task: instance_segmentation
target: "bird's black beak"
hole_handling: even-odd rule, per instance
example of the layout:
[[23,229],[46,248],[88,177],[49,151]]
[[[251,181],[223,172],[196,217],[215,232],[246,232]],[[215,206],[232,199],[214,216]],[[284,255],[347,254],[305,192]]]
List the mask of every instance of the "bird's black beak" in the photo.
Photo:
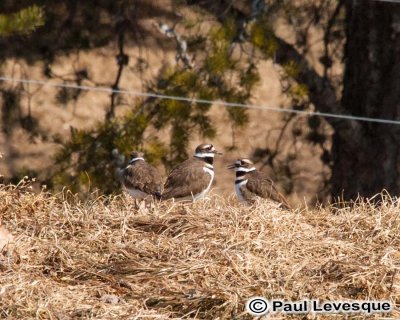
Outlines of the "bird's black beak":
[[213,153],[217,155],[222,155],[223,153],[218,151],[214,149],[215,150],[210,151]]
[[235,169],[236,165],[235,163],[229,165],[226,167],[230,170]]

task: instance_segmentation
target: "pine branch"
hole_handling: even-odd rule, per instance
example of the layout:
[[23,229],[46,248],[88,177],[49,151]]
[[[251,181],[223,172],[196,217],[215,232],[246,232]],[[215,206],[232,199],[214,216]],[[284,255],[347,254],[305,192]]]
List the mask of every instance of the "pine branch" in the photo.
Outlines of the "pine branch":
[[42,8],[35,5],[33,5],[10,15],[0,14],[0,36],[4,37],[9,36],[15,34],[27,34],[33,31],[44,24],[44,12]]

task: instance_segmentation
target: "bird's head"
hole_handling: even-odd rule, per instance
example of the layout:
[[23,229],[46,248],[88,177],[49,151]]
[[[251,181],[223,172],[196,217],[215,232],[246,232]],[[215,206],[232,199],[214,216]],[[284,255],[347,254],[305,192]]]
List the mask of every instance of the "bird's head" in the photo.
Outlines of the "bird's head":
[[144,160],[144,153],[140,151],[135,150],[130,153],[130,155],[131,159],[129,163],[130,164],[136,161],[140,160]]
[[241,158],[243,159],[237,159],[235,163],[228,165],[227,169],[233,169],[237,172],[248,172],[256,170],[255,166],[254,168],[254,163],[250,160],[246,158]]
[[222,153],[216,150],[212,144],[200,144],[195,150],[195,155],[193,156],[200,158],[207,158],[211,157],[213,158],[216,154],[221,155],[222,155]]

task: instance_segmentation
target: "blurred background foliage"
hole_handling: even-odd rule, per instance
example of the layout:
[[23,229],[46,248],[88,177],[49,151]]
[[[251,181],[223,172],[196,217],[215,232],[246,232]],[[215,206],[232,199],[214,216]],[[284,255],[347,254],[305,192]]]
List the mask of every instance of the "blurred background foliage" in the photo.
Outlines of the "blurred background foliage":
[[44,25],[44,11],[42,8],[35,5],[33,5],[15,13],[7,15],[3,14],[0,14],[0,36],[5,37],[9,36],[13,34],[27,34],[33,31],[40,26]]
[[[50,187],[58,188],[67,186],[77,193],[97,188],[108,194],[120,189],[114,170],[125,164],[131,149],[142,149],[150,163],[164,166],[166,171],[189,156],[188,146],[193,139],[212,141],[218,134],[219,125],[232,134],[232,144],[225,149],[231,151],[237,148],[237,133],[251,124],[248,108],[224,107],[227,122],[222,124],[213,122],[210,104],[190,101],[190,99],[225,101],[243,104],[250,103],[265,74],[261,66],[266,62],[272,62],[278,76],[286,106],[296,110],[329,112],[348,115],[361,115],[395,119],[397,115],[392,98],[386,98],[387,107],[379,109],[372,102],[383,96],[392,97],[392,89],[377,85],[368,88],[368,78],[370,74],[380,75],[384,69],[395,80],[395,69],[384,65],[384,61],[395,63],[395,35],[390,35],[398,20],[397,7],[371,0],[356,4],[343,0],[303,0],[298,1],[258,0],[240,1],[219,0],[185,1],[111,0],[68,1],[32,0],[15,1],[5,0],[0,3],[0,70],[5,70],[8,61],[21,59],[31,66],[40,66],[42,78],[55,82],[111,88],[107,105],[97,106],[105,116],[93,126],[85,129],[71,127],[68,136],[51,134],[42,128],[41,119],[32,112],[30,98],[35,92],[25,86],[0,84],[2,130],[6,142],[20,128],[28,133],[31,140],[50,141],[58,145],[53,164],[41,181]],[[376,171],[370,155],[378,156],[394,152],[388,137],[395,137],[399,134],[393,127],[390,136],[378,125],[316,116],[305,117],[297,114],[282,114],[277,124],[266,133],[265,146],[255,148],[251,156],[263,168],[268,166],[287,194],[294,193],[296,181],[302,180],[301,163],[305,150],[312,150],[321,166],[318,190],[314,200],[340,195],[343,189],[350,190],[344,197],[353,198],[358,194],[371,195],[385,187],[396,193],[398,170],[391,165],[385,175],[369,178],[362,173]],[[127,88],[121,81],[124,75],[131,73],[142,75],[149,66],[148,54],[141,52],[140,57],[133,57],[128,50],[133,47],[141,48],[147,38],[158,44],[148,50],[163,50],[176,54],[174,63],[162,64],[150,79],[143,80],[141,91],[188,98],[188,100],[162,99],[150,96],[129,101],[118,90]],[[97,77],[91,68],[73,59],[94,50],[114,52],[113,72]],[[57,88],[56,107],[66,108],[72,104],[77,105],[89,94],[85,91],[69,88]],[[380,62],[366,61],[355,48],[367,45],[372,54],[381,54]],[[16,181],[25,174],[36,175],[30,166],[11,170],[10,181]],[[55,66],[66,56],[72,64],[70,73],[60,74]],[[352,32],[363,28],[386,35],[375,39],[363,37],[365,32]],[[372,143],[384,148],[378,152],[367,148]],[[378,25],[368,12],[379,12]],[[368,183],[351,185],[360,176]],[[9,146],[5,156],[17,153]],[[354,174],[351,179],[346,179],[347,169]],[[350,160],[354,154],[361,154],[357,160]],[[359,61],[363,61],[363,68],[356,68]],[[352,96],[355,91],[362,99]],[[262,133],[263,124],[257,123]],[[385,40],[386,45],[377,42]]]
[[[196,134],[206,141],[212,141],[216,133],[215,125],[209,115],[211,104],[170,99],[147,98],[143,101],[138,101],[126,115],[121,118],[106,120],[90,130],[72,130],[70,141],[66,142],[56,156],[57,170],[52,180],[55,185],[67,185],[74,191],[82,191],[89,187],[98,187],[106,193],[114,192],[121,186],[115,176],[116,155],[112,152],[117,149],[122,155],[122,160],[126,158],[132,149],[139,149],[144,151],[149,162],[155,164],[162,162],[168,170],[188,157],[188,145],[191,137]],[[174,67],[169,67],[161,72],[158,77],[146,85],[145,92],[156,92],[162,95],[207,100],[219,99],[232,102],[246,103],[251,96],[251,92],[259,79],[258,72],[250,60],[244,63],[234,58],[229,52],[229,47],[235,34],[233,21],[227,21],[227,23],[211,29],[209,35],[204,38],[203,49],[210,53],[204,59],[196,61],[196,67],[192,68],[182,63]],[[232,127],[242,127],[248,123],[247,109],[236,107],[227,108],[228,117]],[[159,141],[156,133],[168,128],[170,142],[168,146]],[[239,81],[229,81],[233,77],[237,77]],[[189,45],[188,52],[195,52]],[[186,42],[191,43],[190,37]]]
[[[58,56],[105,46],[114,43],[118,49],[115,59],[119,73],[110,88],[119,90],[121,73],[128,72],[127,67],[131,58],[126,53],[126,47],[137,42],[139,37],[153,37],[173,47],[168,50],[176,50],[176,65],[163,67],[153,80],[145,82],[143,92],[156,92],[163,95],[193,98],[204,100],[219,100],[245,104],[249,102],[260,79],[258,64],[261,60],[273,60],[279,47],[273,25],[278,16],[285,14],[289,16],[300,14],[290,3],[251,1],[239,1],[236,5],[220,3],[181,1],[172,1],[172,7],[177,11],[190,9],[196,12],[195,16],[186,17],[170,11],[167,7],[151,1],[107,0],[53,2],[42,0],[29,7],[30,1],[22,1],[17,4],[10,0],[0,4],[0,31],[5,37],[17,32],[25,34],[41,26],[27,38],[22,35],[0,40],[0,45],[12,44],[0,56],[3,60],[9,57],[21,57],[31,63],[38,61],[43,63],[43,74],[46,78],[79,85],[89,81],[95,85],[105,86],[93,80],[89,71],[82,66],[67,76],[60,76],[53,69],[53,64]],[[70,138],[65,139],[58,136],[48,137],[45,132],[41,132],[39,122],[31,113],[23,116],[20,106],[21,86],[13,90],[2,88],[3,106],[2,114],[3,130],[11,132],[17,123],[33,134],[45,139],[52,139],[61,145],[54,158],[54,167],[43,181],[47,186],[56,188],[67,186],[75,192],[83,192],[97,187],[107,194],[120,189],[119,181],[115,177],[116,168],[123,165],[132,149],[139,149],[144,151],[149,162],[156,165],[163,164],[167,171],[188,157],[188,144],[193,136],[201,137],[205,141],[212,141],[216,134],[216,125],[210,117],[211,104],[170,99],[146,98],[137,100],[126,114],[116,117],[115,110],[123,101],[123,96],[117,92],[111,93],[109,109],[104,120],[89,129],[70,129]],[[294,105],[304,109],[308,107],[308,87],[295,81],[300,67],[294,60],[283,64],[281,75],[282,88]],[[279,175],[290,176],[289,163],[293,154],[278,160],[280,151],[277,143],[275,149],[255,150],[255,159],[273,167]],[[233,138],[230,150],[235,149],[235,132],[250,123],[247,108],[227,107],[226,112]],[[61,107],[73,101],[77,102],[86,92],[74,89],[59,88],[56,98]],[[158,28],[145,29],[139,21],[145,17],[153,18]],[[198,29],[204,16],[214,21],[204,30]],[[36,174],[27,168],[15,174],[14,181],[29,173]],[[159,133],[170,135],[168,145],[159,139]],[[282,117],[283,123],[292,121],[294,117]],[[285,191],[291,193],[291,188],[289,184]],[[308,10],[319,10],[318,5]],[[166,21],[176,21],[169,26]]]

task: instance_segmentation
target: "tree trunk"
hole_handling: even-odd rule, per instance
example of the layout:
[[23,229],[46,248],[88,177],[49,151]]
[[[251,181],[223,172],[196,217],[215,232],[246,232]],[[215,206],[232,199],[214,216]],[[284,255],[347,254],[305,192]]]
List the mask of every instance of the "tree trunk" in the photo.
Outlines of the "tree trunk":
[[[355,1],[347,0],[347,41],[345,51],[345,70],[342,102],[342,106],[349,114],[384,119],[400,119],[400,3],[395,3],[372,1]],[[334,163],[332,174],[332,196],[347,199],[355,199],[358,195],[370,197],[385,189],[392,195],[399,195],[400,187],[400,126],[396,125],[359,122],[360,126],[354,129],[354,136],[342,135],[339,128],[335,128],[332,151]]]

